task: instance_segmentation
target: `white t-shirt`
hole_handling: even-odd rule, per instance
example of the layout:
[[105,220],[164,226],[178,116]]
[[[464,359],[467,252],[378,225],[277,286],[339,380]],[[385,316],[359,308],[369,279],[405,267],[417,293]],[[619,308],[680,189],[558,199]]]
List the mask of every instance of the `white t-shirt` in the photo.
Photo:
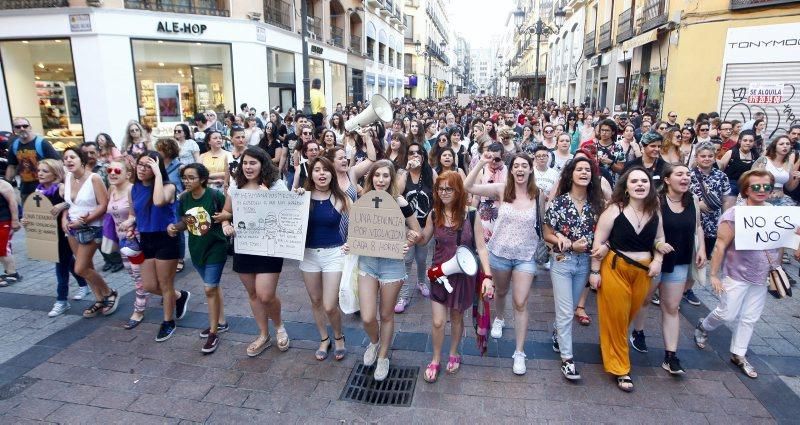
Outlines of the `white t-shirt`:
[[187,139],[180,145],[180,149],[178,157],[179,162],[183,165],[187,165],[191,164],[195,162],[194,156],[194,152],[199,152],[199,147],[195,140],[191,139]]
[[534,173],[537,187],[547,194],[549,195],[551,191],[559,177],[559,172],[554,168],[549,168],[545,171],[540,171],[538,168],[534,167]]

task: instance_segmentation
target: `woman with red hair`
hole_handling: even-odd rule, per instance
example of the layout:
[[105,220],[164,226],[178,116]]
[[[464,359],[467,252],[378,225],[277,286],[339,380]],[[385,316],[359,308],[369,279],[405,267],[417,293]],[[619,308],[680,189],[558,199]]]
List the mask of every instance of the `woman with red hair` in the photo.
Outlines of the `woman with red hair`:
[[477,252],[482,272],[473,277],[462,273],[452,274],[446,277],[453,289],[449,293],[442,284],[431,282],[433,359],[426,368],[424,377],[425,381],[431,383],[437,381],[440,364],[441,352],[445,334],[444,329],[449,309],[451,325],[451,342],[446,371],[452,375],[460,369],[461,359],[458,350],[464,330],[463,312],[472,306],[476,288],[477,279],[482,278],[481,295],[493,294],[493,284],[489,269],[489,258],[484,239],[474,235],[482,235],[483,229],[481,221],[476,219],[474,210],[468,210],[466,192],[460,175],[453,171],[446,171],[436,178],[433,193],[433,209],[426,222],[420,245],[426,245],[432,237],[436,239],[435,249],[432,261],[433,265],[440,265],[454,256],[459,246],[467,246]]

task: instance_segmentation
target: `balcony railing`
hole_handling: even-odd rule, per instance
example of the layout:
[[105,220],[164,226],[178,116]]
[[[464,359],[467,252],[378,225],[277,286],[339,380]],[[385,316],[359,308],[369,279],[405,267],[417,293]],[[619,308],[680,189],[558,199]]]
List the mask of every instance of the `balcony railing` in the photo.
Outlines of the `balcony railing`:
[[633,37],[633,12],[631,8],[629,8],[621,13],[618,18],[617,43],[620,43],[629,39]]
[[350,48],[351,52],[355,54],[360,55],[362,51],[361,43],[363,39],[359,36],[355,35],[351,35],[350,38]]
[[776,5],[800,2],[800,0],[730,0],[730,9],[736,10],[741,9],[755,8]]
[[316,39],[321,41],[323,39],[322,32],[322,18],[312,16],[308,18],[312,21],[310,22],[309,29],[311,32],[316,38]]
[[646,0],[642,14],[642,24],[640,34],[645,32],[663,25],[667,22],[666,0]]
[[132,9],[138,9],[165,12],[219,16],[230,17],[230,12],[227,7],[227,2],[220,0],[125,0],[124,3],[125,8]]
[[599,33],[598,48],[600,51],[604,51],[610,48],[612,44],[611,39],[611,21],[609,21],[600,26]]
[[0,2],[0,9],[17,9],[40,8],[69,7],[69,0],[5,0]]
[[332,44],[340,48],[344,48],[344,34],[343,29],[335,26],[331,26],[331,40]]
[[588,57],[594,55],[596,51],[595,42],[595,31],[590,31],[592,32],[587,33],[584,40],[584,55]]
[[292,5],[290,2],[283,0],[264,0],[264,18],[266,23],[288,30],[292,30]]

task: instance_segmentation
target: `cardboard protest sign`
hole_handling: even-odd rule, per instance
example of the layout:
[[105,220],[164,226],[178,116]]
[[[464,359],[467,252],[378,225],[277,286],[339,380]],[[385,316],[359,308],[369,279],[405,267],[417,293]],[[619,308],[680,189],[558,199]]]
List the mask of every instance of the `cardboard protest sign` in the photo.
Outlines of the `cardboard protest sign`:
[[464,107],[468,106],[471,100],[471,99],[469,94],[459,93],[457,97],[457,102],[458,106],[463,107]]
[[304,256],[310,201],[310,192],[299,195],[293,192],[256,190],[230,189],[233,211],[232,224],[235,228],[234,249],[236,253],[253,255],[277,257],[302,260]]
[[48,198],[37,192],[36,192],[27,197],[23,207],[23,217],[27,222],[25,230],[27,251],[28,257],[39,260],[54,262],[58,262],[58,237],[57,232],[61,231],[56,220],[51,214],[52,204]]
[[757,250],[776,249],[782,247],[796,249],[800,238],[795,232],[800,225],[800,207],[782,206],[737,206],[735,212],[735,243],[737,250]]
[[407,239],[406,234],[405,219],[397,203],[388,192],[373,190],[364,195],[351,206],[349,215],[348,244],[352,254],[381,258],[402,259],[404,245]]

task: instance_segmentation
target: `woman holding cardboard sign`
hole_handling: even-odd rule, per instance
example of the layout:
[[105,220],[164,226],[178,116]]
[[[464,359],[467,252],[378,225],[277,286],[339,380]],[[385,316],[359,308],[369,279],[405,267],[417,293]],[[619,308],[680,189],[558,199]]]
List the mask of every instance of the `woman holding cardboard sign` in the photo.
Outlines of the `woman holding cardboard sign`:
[[[247,348],[247,356],[256,357],[272,344],[268,326],[268,319],[272,319],[276,329],[277,345],[280,352],[289,350],[290,340],[281,318],[281,302],[277,295],[277,285],[284,258],[243,254],[233,255],[233,270],[238,273],[247,293],[254,318],[259,328],[260,334]],[[286,185],[280,178],[280,173],[264,150],[258,147],[250,146],[243,152],[240,165],[235,172],[236,187],[245,190],[261,190],[288,191]],[[223,231],[226,236],[233,236],[236,232],[230,221],[223,222]],[[235,191],[226,198],[224,211],[230,214],[233,210],[232,201]]]
[[526,154],[520,153],[513,155],[505,183],[475,183],[481,170],[494,159],[494,153],[486,150],[475,167],[471,170],[464,183],[466,190],[475,195],[500,200],[500,205],[494,228],[494,232],[488,242],[492,275],[497,286],[495,306],[496,317],[492,325],[492,336],[502,335],[502,331],[506,296],[512,284],[516,345],[513,357],[513,372],[518,375],[526,374],[524,344],[527,331],[528,316],[527,307],[530,290],[536,270],[534,255],[540,241],[535,231],[521,232],[522,229],[534,229],[540,221],[545,201],[536,185],[533,169],[533,160]]
[[[379,258],[361,255],[359,259],[359,271],[358,281],[360,309],[364,328],[369,337],[370,342],[365,352],[363,362],[367,367],[377,363],[374,375],[375,381],[382,381],[387,377],[389,369],[388,349],[393,338],[394,324],[394,310],[402,284],[406,277],[404,259]],[[368,193],[372,190],[388,192],[397,202],[401,209],[408,230],[409,243],[415,243],[421,231],[413,209],[403,197],[398,195],[397,181],[398,177],[394,166],[390,160],[380,160],[372,165],[365,179],[364,193]],[[380,291],[380,325],[377,320],[378,306],[376,302]],[[401,254],[405,255],[408,250],[408,243]],[[350,250],[346,243],[344,247],[345,252]]]
[[[436,239],[433,264],[440,265],[453,257],[460,246],[467,246],[477,251],[482,271],[481,291],[483,296],[491,297],[494,289],[489,267],[489,257],[485,242],[482,237],[483,231],[481,221],[475,217],[475,210],[467,212],[467,198],[460,175],[453,171],[446,171],[436,179],[433,190],[433,210],[427,218],[420,245],[425,247],[432,237]],[[438,379],[442,347],[444,340],[447,315],[449,310],[451,325],[451,342],[446,371],[452,375],[460,369],[461,359],[458,350],[464,330],[463,312],[472,307],[477,281],[481,274],[472,276],[462,273],[456,273],[447,277],[453,289],[450,294],[443,285],[432,284],[431,290],[433,357],[425,370],[424,381],[431,383]]]
[[[745,357],[755,324],[759,319],[766,301],[767,289],[766,283],[771,270],[780,264],[779,249],[772,249],[760,251],[741,249],[737,249],[735,239],[735,220],[736,208],[729,208],[721,217],[715,245],[713,250],[710,279],[713,289],[720,297],[719,304],[711,313],[698,323],[694,332],[694,340],[701,350],[708,344],[708,332],[712,331],[725,322],[732,322],[734,330],[730,345],[731,362],[738,366],[744,374],[751,378],[757,378],[757,372]],[[744,173],[739,179],[738,186],[747,206],[766,206],[774,187],[775,179],[769,171],[753,169]],[[724,263],[725,278],[721,280],[718,274]]]

